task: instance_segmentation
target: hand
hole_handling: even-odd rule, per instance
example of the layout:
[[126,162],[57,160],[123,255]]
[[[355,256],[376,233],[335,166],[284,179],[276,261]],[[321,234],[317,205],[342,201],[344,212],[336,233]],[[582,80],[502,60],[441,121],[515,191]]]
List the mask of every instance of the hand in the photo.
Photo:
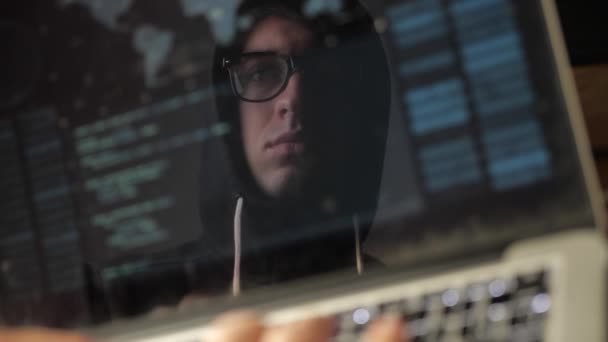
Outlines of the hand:
[[76,333],[39,328],[0,329],[0,342],[94,342],[92,339]]
[[[328,318],[311,319],[282,326],[267,328],[262,325],[259,317],[256,313],[247,311],[229,312],[221,316],[212,323],[213,338],[209,342],[316,342],[329,341],[336,329],[336,319]],[[398,318],[387,316],[374,321],[363,334],[363,341],[384,342],[393,342],[404,341],[405,324]]]
[[[214,321],[212,325],[214,336],[210,342],[303,342],[309,341],[313,342],[329,341],[336,328],[335,319],[327,318],[312,319],[281,326],[266,328],[261,324],[259,316],[253,312],[245,311],[238,311],[225,314]],[[85,336],[70,332],[38,328],[22,328],[18,329],[0,329],[0,342],[94,342],[93,340]],[[363,341],[384,342],[392,342],[403,341],[405,328],[403,323],[400,319],[391,317],[383,317],[373,322],[364,333]]]

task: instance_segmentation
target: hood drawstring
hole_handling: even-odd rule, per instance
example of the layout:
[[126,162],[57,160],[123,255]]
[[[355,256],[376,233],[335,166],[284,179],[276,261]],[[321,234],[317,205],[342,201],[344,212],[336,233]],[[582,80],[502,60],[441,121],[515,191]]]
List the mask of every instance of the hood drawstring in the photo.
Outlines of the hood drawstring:
[[352,218],[355,235],[355,250],[356,266],[358,275],[362,274],[364,270],[363,258],[362,257],[360,238],[360,230],[358,216],[354,214]]
[[[243,197],[238,197],[236,204],[234,215],[234,263],[233,268],[232,291],[232,295],[235,297],[240,295],[241,289],[240,275],[241,257],[241,241],[242,243],[241,225],[243,202]],[[354,215],[352,218],[355,240],[355,257],[357,272],[360,276],[364,271],[364,264],[361,250],[360,231],[358,216]]]
[[241,251],[241,224],[243,201],[243,197],[238,197],[236,204],[234,216],[234,264],[233,268],[232,291],[232,295],[236,297],[240,294],[241,287],[240,280]]

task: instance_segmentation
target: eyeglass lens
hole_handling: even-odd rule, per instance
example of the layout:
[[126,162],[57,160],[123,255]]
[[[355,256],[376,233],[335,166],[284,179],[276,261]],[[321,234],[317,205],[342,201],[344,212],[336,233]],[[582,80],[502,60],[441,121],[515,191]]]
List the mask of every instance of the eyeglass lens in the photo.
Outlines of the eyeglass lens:
[[255,55],[253,56],[243,56],[238,64],[232,70],[234,87],[239,96],[247,100],[258,101],[271,98],[278,94],[282,89],[287,79],[289,71],[289,65],[287,60],[279,56],[271,55]]

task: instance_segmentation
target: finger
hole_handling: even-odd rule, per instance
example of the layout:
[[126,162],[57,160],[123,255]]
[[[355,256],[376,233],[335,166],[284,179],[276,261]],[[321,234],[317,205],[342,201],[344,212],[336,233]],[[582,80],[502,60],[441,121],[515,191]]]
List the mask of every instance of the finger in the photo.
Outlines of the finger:
[[393,316],[384,316],[372,322],[364,334],[363,339],[364,342],[397,342],[406,341],[406,336],[407,336],[404,322],[399,317]]
[[189,310],[194,307],[201,306],[201,305],[209,300],[208,297],[200,295],[194,294],[193,295],[189,295],[183,298],[178,305],[178,311],[185,311]]
[[153,309],[149,312],[146,315],[151,318],[159,318],[166,317],[172,314],[175,310],[171,307],[170,307],[160,306],[162,307],[157,307]]
[[257,342],[261,336],[263,331],[263,327],[260,320],[260,316],[254,312],[250,311],[237,311],[224,314],[211,323],[211,329],[212,333],[208,340],[211,342]]
[[22,329],[0,329],[0,342],[94,342],[91,338],[75,333],[39,328],[24,328]]
[[264,333],[261,340],[263,342],[317,342],[328,341],[334,334],[336,330],[336,321],[332,318],[317,318],[288,324],[267,329]]

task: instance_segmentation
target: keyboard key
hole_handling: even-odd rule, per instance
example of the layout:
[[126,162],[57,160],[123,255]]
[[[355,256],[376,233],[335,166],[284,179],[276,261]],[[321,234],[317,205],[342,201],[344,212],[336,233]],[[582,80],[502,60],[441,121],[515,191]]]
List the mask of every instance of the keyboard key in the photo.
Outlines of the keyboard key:
[[424,337],[427,333],[428,332],[426,322],[424,319],[419,319],[417,320],[409,321],[408,323],[407,330],[410,338],[420,337]]
[[334,337],[333,340],[335,342],[354,342],[359,340],[359,334],[358,334],[350,332],[348,333],[341,333]]
[[492,302],[499,302],[509,300],[511,295],[515,292],[516,288],[516,282],[512,279],[502,278],[498,278],[488,283],[488,291],[492,299]]
[[461,334],[457,333],[449,333],[451,334],[444,335],[439,338],[438,341],[443,342],[464,342],[466,341]]
[[512,327],[509,321],[503,319],[502,321],[490,323],[487,325],[485,335],[483,341],[507,341],[510,339],[512,331]]
[[472,305],[466,312],[466,318],[465,325],[469,327],[478,326],[486,322],[487,317],[486,312],[487,314],[488,303],[488,297],[486,300],[477,302]]
[[450,333],[454,333],[461,334],[466,325],[466,312],[453,312],[455,313],[450,313],[446,315],[443,324],[443,331]]
[[478,283],[469,286],[466,291],[467,297],[467,301],[472,302],[477,302],[487,298],[488,294],[486,289],[487,285],[482,283]]
[[514,299],[514,304],[513,308],[514,312],[514,318],[518,321],[522,322],[526,320],[532,314],[532,310],[531,305],[534,295],[528,294],[524,295]]
[[517,324],[512,326],[511,341],[516,342],[529,342],[538,340],[539,336],[535,334],[528,324]]
[[513,315],[510,303],[493,303],[488,307],[487,314],[488,320],[491,322],[499,322],[509,320],[513,317]]
[[355,329],[356,323],[353,321],[352,316],[352,312],[346,312],[348,313],[343,313],[338,315],[339,328],[340,332],[353,332]]
[[428,312],[425,318],[424,317],[426,331],[426,335],[435,335],[439,333],[439,332],[443,330],[444,322],[444,315],[442,311],[435,311],[433,312]]
[[462,303],[462,296],[459,290],[455,289],[448,289],[442,293],[441,298],[442,302],[445,307],[451,308],[457,306],[457,305]]
[[542,315],[548,312],[551,306],[551,297],[546,293],[540,293],[535,296],[532,299],[530,304],[531,310],[534,314]]
[[409,321],[420,319],[424,317],[426,313],[425,306],[425,299],[422,297],[415,298],[409,298],[403,302],[402,311],[403,318]]
[[527,324],[527,329],[532,341],[538,340],[542,340],[542,336],[544,335],[545,321],[544,319],[533,319],[535,320],[530,320]]
[[440,293],[435,293],[425,296],[425,310],[428,311],[443,311],[444,309],[444,305],[442,301],[442,294]]
[[[374,306],[364,307],[358,308],[354,310],[350,313],[350,320],[353,322],[352,329],[355,333],[359,333],[364,330],[366,326],[378,316],[379,316],[379,308]],[[349,318],[344,318],[347,320]]]
[[393,314],[400,315],[403,313],[404,309],[403,310],[404,303],[401,301],[395,301],[397,302],[384,303],[379,306],[381,314]]

